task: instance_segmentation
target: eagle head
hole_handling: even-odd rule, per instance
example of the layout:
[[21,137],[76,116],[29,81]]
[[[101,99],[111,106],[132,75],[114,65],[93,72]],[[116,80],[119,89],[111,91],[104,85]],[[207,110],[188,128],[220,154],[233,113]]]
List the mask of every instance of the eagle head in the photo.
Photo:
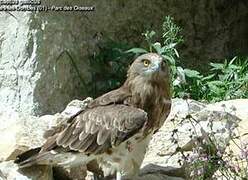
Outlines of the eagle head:
[[167,79],[169,75],[169,69],[167,64],[165,60],[159,55],[155,53],[147,53],[137,57],[131,65],[128,71],[128,77],[137,77],[148,80],[149,81],[155,81],[159,79]]

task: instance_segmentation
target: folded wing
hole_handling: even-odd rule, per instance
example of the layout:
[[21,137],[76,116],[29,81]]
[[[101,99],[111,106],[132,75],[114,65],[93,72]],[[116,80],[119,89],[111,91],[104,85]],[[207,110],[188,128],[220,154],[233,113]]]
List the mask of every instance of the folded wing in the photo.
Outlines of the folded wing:
[[[118,145],[132,136],[139,131],[145,126],[147,119],[147,113],[140,109],[134,107],[128,106],[121,104],[111,104],[113,105],[101,106],[95,107],[91,109],[88,109],[76,117],[76,119],[69,124],[67,126],[64,130],[56,135],[55,142],[47,141],[48,144],[45,143],[42,150],[44,152],[52,149],[56,147],[62,147],[69,150],[78,151],[87,154],[99,154],[104,152],[108,149],[114,147]],[[49,146],[50,143],[53,147]]]

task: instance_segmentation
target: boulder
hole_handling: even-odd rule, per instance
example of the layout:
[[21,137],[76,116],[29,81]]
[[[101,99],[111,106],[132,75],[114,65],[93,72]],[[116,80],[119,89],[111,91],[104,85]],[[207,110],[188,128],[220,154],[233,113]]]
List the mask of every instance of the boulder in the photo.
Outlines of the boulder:
[[[122,180],[183,180],[185,179],[177,176],[182,173],[180,169],[175,169],[177,170],[173,171],[169,168],[161,166],[159,166],[154,164],[150,164],[142,168],[139,174],[139,176],[131,179],[124,176],[123,175]],[[115,176],[111,177],[106,177],[101,180],[116,180],[115,177]],[[87,179],[86,177],[86,180],[94,180],[91,178]]]
[[48,116],[48,115],[40,118],[32,116],[26,116],[22,114],[18,113],[14,114],[16,115],[6,115],[4,114],[0,115],[0,123],[1,121],[0,132],[1,139],[0,146],[0,160],[2,161],[7,160],[11,160],[15,159],[16,155],[20,154],[22,152],[27,150],[27,149],[36,147],[41,145],[44,141],[43,135],[44,131],[48,129],[50,124],[53,122],[54,118],[53,116]]
[[6,161],[8,162],[4,162],[0,163],[0,180],[53,180],[53,175],[52,168],[48,166],[38,166],[22,169],[24,170],[19,170],[18,166],[12,161]]
[[223,101],[207,105],[208,109],[211,110],[222,111],[230,113],[238,117],[243,120],[247,120],[248,122],[248,99],[237,99],[233,100]]
[[[26,116],[22,114],[18,113],[8,115],[4,114],[1,114],[0,119],[1,124],[0,131],[0,137],[2,137],[0,144],[0,161],[6,161],[0,164],[0,171],[2,175],[8,179],[28,179],[47,180],[52,179],[52,171],[50,167],[44,166],[38,167],[36,172],[32,170],[36,168],[29,168],[24,171],[18,171],[18,167],[10,160],[14,160],[17,155],[29,149],[38,147],[42,145],[45,140],[44,135],[49,133],[59,123],[67,122],[66,121],[69,117],[75,114],[80,110],[85,108],[87,104],[93,99],[91,98],[86,98],[84,101],[74,100],[68,104],[68,105],[62,113],[58,113],[54,115],[45,115],[40,117],[30,116]],[[76,168],[59,168],[55,170],[60,174],[64,174],[69,179],[83,179],[86,175],[86,166],[81,166]]]
[[172,99],[172,102],[171,111],[168,118],[167,117],[167,122],[176,117],[180,118],[184,118],[185,117],[189,114],[191,114],[197,112],[201,110],[207,106],[208,105],[191,99],[184,100],[186,99],[174,98],[176,99]]
[[139,173],[139,178],[136,180],[148,180],[152,179],[161,180],[182,180],[185,178],[180,177],[180,175],[183,176],[182,173],[183,173],[181,168],[167,167],[169,166],[165,167],[157,165],[151,163],[151,164],[144,166],[141,170],[140,175]]
[[[143,166],[151,163],[165,167],[171,166],[173,171],[177,168],[182,169],[181,177],[188,177],[193,176],[194,164],[196,158],[204,159],[199,151],[201,148],[203,152],[205,147],[211,144],[211,155],[224,152],[231,139],[231,134],[238,126],[241,120],[240,118],[228,112],[219,110],[216,108],[190,100],[174,99],[172,105],[172,110],[168,119],[157,133],[153,136],[143,163]],[[217,167],[204,172],[212,175],[217,169]],[[210,154],[205,154],[206,156],[210,156]],[[211,142],[213,138],[215,142]]]
[[[214,108],[219,110],[228,112],[233,114],[240,118],[242,120],[238,123],[238,127],[233,131],[232,132],[232,138],[229,144],[224,153],[223,158],[223,159],[226,163],[225,165],[226,169],[233,170],[228,173],[230,173],[230,177],[234,177],[237,178],[237,173],[239,178],[247,178],[248,156],[248,99],[235,99],[237,100],[233,100],[225,101],[209,105],[209,108]],[[217,177],[221,177],[222,175],[221,170],[220,170],[214,175]],[[222,172],[225,171],[225,167],[222,171]]]

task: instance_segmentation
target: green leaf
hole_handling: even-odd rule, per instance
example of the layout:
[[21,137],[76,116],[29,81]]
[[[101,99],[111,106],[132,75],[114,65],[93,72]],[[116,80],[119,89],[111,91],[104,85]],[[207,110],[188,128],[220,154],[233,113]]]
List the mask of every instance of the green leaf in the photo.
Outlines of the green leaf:
[[153,31],[147,31],[144,33],[142,33],[143,37],[144,35],[147,41],[151,41],[152,37],[156,34],[156,32],[152,30]]
[[242,68],[241,67],[233,64],[229,64],[228,67],[229,68],[234,70],[238,70]]
[[182,83],[186,83],[185,74],[184,69],[181,67],[179,66],[175,69],[177,70],[177,74],[179,78]]
[[229,63],[229,65],[233,64],[233,63],[237,58],[237,56],[235,56]]
[[124,52],[128,53],[141,54],[149,52],[148,51],[142,48],[134,48],[130,49]]
[[175,65],[175,59],[173,57],[165,55],[162,55],[162,57],[167,60],[168,60],[171,65]]
[[176,56],[179,58],[179,54],[177,50],[173,48],[174,51]]
[[161,45],[159,42],[155,42],[157,43],[152,44],[152,46],[156,51],[158,54],[161,54],[162,50]]
[[172,49],[173,48],[178,44],[176,43],[172,43],[164,47],[168,48],[166,49]]
[[184,68],[184,72],[187,77],[194,78],[198,78],[202,77],[199,72],[195,70],[185,69]]
[[150,31],[148,35],[150,36],[148,37],[153,37],[156,33],[156,32],[152,30],[153,31]]
[[210,66],[214,67],[211,69],[213,70],[222,70],[224,68],[224,64],[218,63],[210,63]]
[[214,81],[207,82],[208,85],[223,86],[226,84],[224,81],[223,81],[216,80]]
[[207,76],[202,78],[202,81],[208,80],[212,79],[215,75],[216,74],[211,74]]

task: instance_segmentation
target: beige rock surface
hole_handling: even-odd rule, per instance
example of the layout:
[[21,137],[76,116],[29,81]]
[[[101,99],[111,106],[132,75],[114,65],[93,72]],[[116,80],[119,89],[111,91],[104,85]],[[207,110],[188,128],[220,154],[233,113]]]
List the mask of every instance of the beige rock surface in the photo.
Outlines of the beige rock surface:
[[26,150],[30,148],[33,148],[41,145],[44,141],[43,135],[44,131],[48,129],[52,121],[53,123],[53,116],[45,116],[40,118],[32,116],[27,116],[20,114],[16,114],[16,116],[10,116],[0,115],[0,120],[1,124],[0,129],[0,134],[1,138],[0,145],[0,160],[13,160],[17,154]]
[[247,120],[248,122],[248,99],[234,99],[236,100],[231,100],[219,102],[207,105],[207,106],[209,110],[222,111],[228,112],[232,114],[237,116],[238,117],[243,120]]
[[[219,148],[225,150],[226,146],[230,141],[230,132],[234,131],[241,119],[231,113],[229,113],[217,108],[221,105],[217,104],[216,107],[213,105],[208,105],[202,104],[198,102],[179,99],[180,100],[174,99],[172,106],[172,111],[169,117],[162,127],[154,136],[149,146],[148,151],[144,160],[143,166],[151,163],[165,167],[182,168],[183,163],[179,164],[182,159],[182,155],[177,148],[180,147],[180,151],[182,151],[190,155],[192,154],[194,149],[197,145],[195,140],[199,137],[208,139],[209,133],[214,132],[215,141]],[[190,120],[187,118],[185,118],[189,114],[194,118]],[[236,110],[240,113],[239,117],[243,117],[242,111]],[[190,172],[184,172],[184,176],[189,175]],[[246,106],[242,104],[241,108]]]
[[47,166],[38,166],[24,169],[23,171],[19,170],[17,165],[12,162],[14,161],[8,161],[0,163],[0,180],[53,180],[52,172],[52,168]]
[[[45,115],[40,117],[30,116],[26,116],[19,113],[7,115],[2,113],[0,116],[1,127],[0,125],[0,135],[1,139],[0,144],[0,161],[4,161],[0,165],[1,174],[9,180],[18,179],[27,179],[48,180],[52,179],[52,170],[45,166],[41,167],[38,167],[39,171],[33,171],[32,170],[23,171],[24,175],[23,173],[18,171],[18,167],[10,160],[14,160],[17,155],[29,149],[41,146],[45,140],[43,137],[44,132],[51,128],[55,125],[64,121],[69,117],[85,107],[88,102],[92,100],[91,98],[88,98],[83,101],[74,100],[68,104],[68,105],[62,113],[58,113],[54,115]],[[83,166],[78,168],[66,169],[60,168],[60,173],[63,173],[72,179],[77,179],[76,177],[83,178],[82,174],[86,174],[85,167]]]

